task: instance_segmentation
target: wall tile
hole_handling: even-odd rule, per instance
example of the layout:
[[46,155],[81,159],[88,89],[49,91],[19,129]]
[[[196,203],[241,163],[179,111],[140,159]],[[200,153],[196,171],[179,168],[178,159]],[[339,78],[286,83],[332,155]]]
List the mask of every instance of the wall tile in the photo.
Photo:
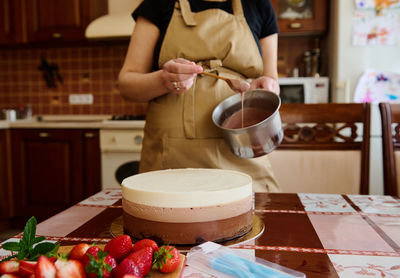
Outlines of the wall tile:
[[[0,49],[0,109],[7,108],[17,108],[28,104],[32,105],[33,115],[50,114],[127,114],[140,115],[146,112],[147,105],[142,103],[136,103],[125,100],[120,97],[117,87],[117,77],[122,66],[127,47],[127,43],[120,44],[78,47],[65,47]],[[42,57],[51,65],[57,65],[63,81],[61,84],[54,76],[57,88],[48,88],[43,74],[39,69]],[[69,105],[67,96],[72,93],[76,94],[83,93],[93,93],[94,105]]]

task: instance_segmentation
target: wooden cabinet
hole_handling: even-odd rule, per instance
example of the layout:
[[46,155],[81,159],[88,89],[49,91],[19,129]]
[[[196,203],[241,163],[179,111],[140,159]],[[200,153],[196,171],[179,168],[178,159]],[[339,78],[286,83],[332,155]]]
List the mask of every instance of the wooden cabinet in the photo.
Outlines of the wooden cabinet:
[[8,129],[0,129],[0,231],[3,227],[7,228],[9,219],[12,215],[12,207],[11,209],[12,201],[11,181],[10,152],[10,135]]
[[24,223],[30,216],[34,216],[41,221],[61,211],[101,190],[99,134],[98,130],[60,129],[13,129],[11,133],[12,143],[12,158],[14,198],[15,208],[15,215]]
[[85,41],[85,30],[89,23],[96,18],[107,13],[107,0],[0,0],[0,44],[30,43],[34,42],[73,41]]
[[90,22],[101,15],[107,14],[107,2],[104,0],[26,0],[26,8],[28,39],[29,42],[46,42],[54,40],[70,41],[71,40],[84,40],[85,29]]
[[18,14],[21,10],[21,6],[19,0],[0,0],[0,45],[4,45],[16,43],[23,41],[22,22],[21,18],[18,17]]
[[328,27],[328,0],[271,0],[275,10],[281,35],[299,35],[322,34],[326,32]]

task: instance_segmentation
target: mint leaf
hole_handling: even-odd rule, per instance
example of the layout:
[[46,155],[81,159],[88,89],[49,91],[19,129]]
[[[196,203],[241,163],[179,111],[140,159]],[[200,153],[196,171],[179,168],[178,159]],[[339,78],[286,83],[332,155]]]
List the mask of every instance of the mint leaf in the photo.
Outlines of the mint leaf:
[[36,218],[32,216],[27,222],[25,226],[23,236],[20,242],[22,243],[25,248],[30,248],[28,247],[32,246],[34,238],[35,238],[37,221],[36,222]]
[[2,245],[2,247],[3,249],[16,252],[20,251],[20,247],[19,242],[7,242]]
[[0,259],[0,263],[4,261],[7,261],[17,257],[17,253],[16,255],[12,255],[5,258],[1,260]]
[[30,260],[37,260],[41,254],[45,254],[53,250],[57,246],[53,243],[48,242],[38,243],[46,239],[43,237],[36,237],[36,229],[37,223],[36,218],[32,216],[27,222],[24,228],[24,232],[22,238],[17,242],[9,242],[2,245],[3,249],[18,252],[18,253],[5,258],[2,261],[8,260],[12,258],[16,258],[22,260],[26,258]]
[[59,248],[60,248],[60,244],[55,244],[53,249],[46,253],[45,252],[45,256],[50,258],[51,257],[57,257]]
[[35,244],[40,242],[46,239],[45,238],[44,236],[42,236],[34,238],[32,244]]
[[36,245],[33,249],[30,255],[30,256],[34,256],[38,254],[45,254],[53,250],[55,246],[55,244],[50,242],[44,242]]

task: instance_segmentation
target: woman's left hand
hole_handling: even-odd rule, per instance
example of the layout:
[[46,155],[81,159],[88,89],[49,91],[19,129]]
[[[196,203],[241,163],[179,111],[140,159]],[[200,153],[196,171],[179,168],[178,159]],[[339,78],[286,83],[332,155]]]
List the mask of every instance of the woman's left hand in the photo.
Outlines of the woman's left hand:
[[258,89],[262,89],[273,92],[274,93],[278,95],[279,95],[280,91],[279,84],[277,80],[267,76],[262,76],[258,78],[253,80],[250,85],[250,90]]

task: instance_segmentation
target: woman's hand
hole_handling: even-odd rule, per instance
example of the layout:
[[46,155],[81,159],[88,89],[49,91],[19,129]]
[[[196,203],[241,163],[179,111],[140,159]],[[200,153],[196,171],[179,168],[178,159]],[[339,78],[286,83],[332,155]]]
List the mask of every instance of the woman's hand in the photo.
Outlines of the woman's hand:
[[280,89],[279,84],[277,80],[267,76],[262,76],[258,78],[253,80],[250,85],[250,90],[258,89],[262,89],[273,92],[274,93],[278,95],[279,95],[280,91]]
[[198,73],[202,72],[203,70],[201,66],[197,65],[193,62],[182,58],[178,58],[170,60],[163,65],[161,76],[162,82],[166,89],[170,92],[178,94],[188,90],[193,84],[194,79]]

